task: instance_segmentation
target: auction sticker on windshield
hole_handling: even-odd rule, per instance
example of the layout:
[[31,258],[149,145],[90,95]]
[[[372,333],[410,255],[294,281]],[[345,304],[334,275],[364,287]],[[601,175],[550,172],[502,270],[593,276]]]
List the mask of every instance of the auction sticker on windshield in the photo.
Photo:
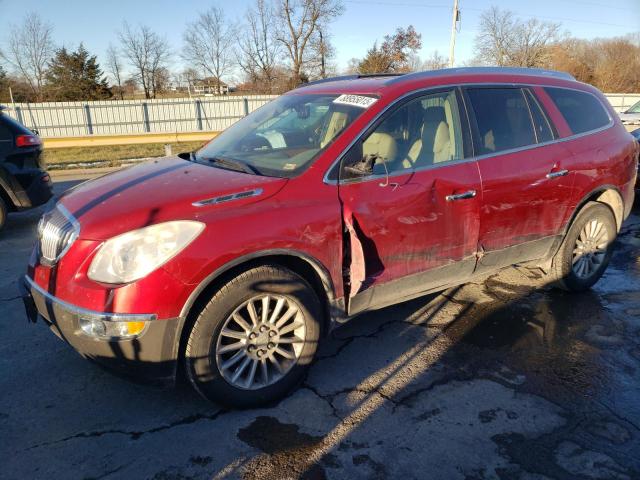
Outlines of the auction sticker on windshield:
[[341,104],[359,107],[364,108],[368,108],[375,103],[378,99],[370,97],[358,95],[348,94],[342,94],[332,102],[336,104]]

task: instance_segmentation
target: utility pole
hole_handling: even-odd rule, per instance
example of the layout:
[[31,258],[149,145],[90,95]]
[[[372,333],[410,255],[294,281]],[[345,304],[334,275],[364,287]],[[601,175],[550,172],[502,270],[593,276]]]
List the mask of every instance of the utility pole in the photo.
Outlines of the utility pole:
[[458,6],[458,0],[454,0],[452,20],[451,34],[450,43],[449,62],[449,66],[451,69],[454,65],[454,58],[455,44],[457,29],[457,25],[460,16],[460,12]]
[[320,44],[321,64],[321,78],[326,78],[325,63],[325,46],[324,42],[322,29],[319,29]]

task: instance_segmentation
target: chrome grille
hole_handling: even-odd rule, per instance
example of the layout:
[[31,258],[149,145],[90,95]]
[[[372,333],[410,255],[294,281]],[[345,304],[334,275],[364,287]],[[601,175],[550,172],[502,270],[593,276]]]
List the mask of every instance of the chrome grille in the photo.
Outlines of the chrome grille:
[[58,262],[79,235],[80,229],[78,222],[60,203],[43,215],[38,225],[38,242],[40,255],[42,264],[52,265]]

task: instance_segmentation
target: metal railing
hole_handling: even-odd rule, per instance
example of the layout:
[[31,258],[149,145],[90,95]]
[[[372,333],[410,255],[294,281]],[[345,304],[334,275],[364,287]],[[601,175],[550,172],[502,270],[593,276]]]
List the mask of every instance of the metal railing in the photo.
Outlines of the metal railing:
[[640,100],[640,94],[628,94],[609,93],[605,95],[611,104],[614,109],[618,112],[622,112],[626,110],[634,104]]
[[130,134],[195,132],[200,131],[221,131],[277,96],[262,95],[260,96],[238,96],[187,98],[144,100],[116,100],[76,102],[20,103],[5,104],[5,113],[31,129],[36,129],[43,138]]

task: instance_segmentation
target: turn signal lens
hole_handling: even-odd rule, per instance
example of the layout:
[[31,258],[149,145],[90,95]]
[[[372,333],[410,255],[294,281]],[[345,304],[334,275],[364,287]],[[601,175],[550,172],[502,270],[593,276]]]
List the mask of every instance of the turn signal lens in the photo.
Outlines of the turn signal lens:
[[143,332],[148,322],[138,321],[128,322],[108,321],[104,321],[96,319],[83,319],[81,318],[79,322],[81,331],[85,334],[96,339],[111,340],[117,340],[134,338]]
[[140,334],[143,331],[146,324],[146,323],[141,321],[139,322],[123,322],[125,323],[128,335],[132,336]]

